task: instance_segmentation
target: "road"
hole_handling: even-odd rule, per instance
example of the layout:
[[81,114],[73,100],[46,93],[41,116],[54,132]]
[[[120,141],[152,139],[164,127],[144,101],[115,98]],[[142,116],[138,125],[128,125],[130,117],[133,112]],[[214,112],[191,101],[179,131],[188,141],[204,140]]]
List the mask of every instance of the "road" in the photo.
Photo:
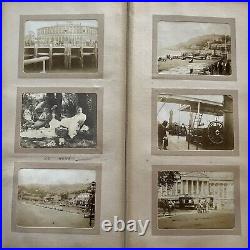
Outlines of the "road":
[[159,217],[158,220],[158,225],[159,229],[230,229],[234,227],[235,221],[235,217],[233,211],[223,211],[225,210],[210,211],[206,213],[197,213],[194,209],[192,212],[188,211],[179,212],[175,214],[174,212],[172,216]]
[[[18,200],[17,203],[17,209],[16,207],[17,214],[16,219],[17,217],[17,225],[25,227],[62,227],[83,228],[90,228],[89,223],[89,218],[84,218],[82,214],[72,213],[65,211],[60,211],[50,208],[46,208]],[[94,224],[93,219],[91,228]]]

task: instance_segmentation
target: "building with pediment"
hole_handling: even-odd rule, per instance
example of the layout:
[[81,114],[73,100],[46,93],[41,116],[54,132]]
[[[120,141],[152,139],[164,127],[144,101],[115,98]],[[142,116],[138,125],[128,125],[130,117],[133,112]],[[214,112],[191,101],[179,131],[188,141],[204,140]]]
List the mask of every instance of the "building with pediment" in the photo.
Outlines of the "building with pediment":
[[163,187],[159,187],[158,194],[158,199],[163,199],[178,200],[182,196],[186,196],[193,197],[197,204],[197,200],[209,198],[213,200],[214,205],[217,209],[221,209],[225,208],[232,209],[234,206],[234,187],[233,174],[228,172],[180,172],[180,177],[174,184],[171,188]]

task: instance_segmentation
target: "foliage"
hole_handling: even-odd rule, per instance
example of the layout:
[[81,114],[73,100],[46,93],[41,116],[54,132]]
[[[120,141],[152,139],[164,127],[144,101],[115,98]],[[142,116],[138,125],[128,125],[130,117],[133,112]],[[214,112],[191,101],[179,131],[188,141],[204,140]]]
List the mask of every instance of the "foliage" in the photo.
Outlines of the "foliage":
[[158,174],[158,184],[160,187],[163,186],[167,186],[168,189],[171,189],[178,179],[180,179],[180,173],[177,171],[160,171]]

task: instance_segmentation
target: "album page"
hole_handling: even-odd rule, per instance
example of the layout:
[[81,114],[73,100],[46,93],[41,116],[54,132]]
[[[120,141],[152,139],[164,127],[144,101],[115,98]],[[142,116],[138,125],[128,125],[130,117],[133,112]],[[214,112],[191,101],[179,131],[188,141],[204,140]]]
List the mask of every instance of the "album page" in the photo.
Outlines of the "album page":
[[247,247],[247,241],[247,4],[241,3],[130,3],[129,9],[128,98],[128,114],[126,184],[126,220],[135,219],[146,227],[143,231],[138,227],[136,232],[127,232],[126,247]]
[[104,220],[114,221],[114,216],[124,219],[125,146],[126,102],[126,43],[127,7],[125,3],[7,3],[3,5],[3,168],[3,247],[120,247],[124,246],[124,232],[105,231],[100,228]]

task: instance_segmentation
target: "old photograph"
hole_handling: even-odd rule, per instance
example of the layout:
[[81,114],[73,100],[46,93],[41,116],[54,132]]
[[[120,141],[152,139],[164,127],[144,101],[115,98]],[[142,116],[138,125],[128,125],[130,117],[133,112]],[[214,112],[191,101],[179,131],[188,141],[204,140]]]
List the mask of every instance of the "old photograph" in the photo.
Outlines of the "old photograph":
[[211,19],[212,21],[197,18],[197,21],[194,17],[190,18],[180,17],[182,18],[173,17],[171,22],[171,18],[166,18],[166,20],[160,20],[157,23],[157,44],[154,44],[156,52],[156,70],[159,75],[190,77],[202,79],[203,75],[207,79],[211,76],[223,76],[225,79],[233,75],[234,60],[235,60],[234,52],[235,48],[234,42],[233,23],[232,19],[229,22],[223,21]]
[[234,185],[234,173],[229,171],[225,172],[197,171],[171,171],[167,170],[158,172],[158,211],[157,220],[159,229],[233,229],[235,226],[235,208]]
[[16,134],[17,146],[25,152],[33,150],[37,151],[38,150],[48,149],[48,153],[53,152],[53,149],[89,149],[93,151],[97,149],[98,139],[98,130],[101,130],[98,126],[98,108],[101,104],[101,99],[98,99],[98,91],[85,90],[74,89],[70,90],[70,88],[64,90],[57,88],[52,89],[48,88],[40,90],[38,89],[21,89],[18,92],[17,115],[17,129]]
[[237,122],[237,106],[235,102],[237,102],[237,97],[234,92],[211,91],[204,95],[205,91],[197,91],[187,90],[178,91],[171,90],[165,92],[159,89],[154,91],[153,96],[154,103],[152,112],[153,126],[152,137],[154,150],[161,153],[182,152],[202,152],[206,151],[213,152],[217,151],[232,152],[238,149]]
[[62,228],[85,229],[91,229],[95,227],[96,209],[96,192],[97,178],[97,174],[95,169],[83,169],[67,168],[63,169],[57,168],[50,168],[48,163],[48,168],[39,168],[39,164],[33,168],[29,168],[28,163],[26,168],[19,168],[16,173],[16,187],[17,185],[16,196],[14,201],[15,207],[15,226],[26,228]]
[[83,74],[88,75],[98,73],[100,65],[99,59],[102,48],[102,36],[100,30],[100,23],[98,19],[81,18],[73,15],[71,20],[68,16],[63,17],[51,16],[44,16],[44,19],[37,17],[30,18],[23,17],[22,22],[22,30],[23,34],[20,34],[22,39],[22,63],[23,67],[22,72],[32,74],[36,73],[44,76],[47,74],[51,76],[54,74],[60,75],[69,73],[73,76],[77,74],[83,76]]

